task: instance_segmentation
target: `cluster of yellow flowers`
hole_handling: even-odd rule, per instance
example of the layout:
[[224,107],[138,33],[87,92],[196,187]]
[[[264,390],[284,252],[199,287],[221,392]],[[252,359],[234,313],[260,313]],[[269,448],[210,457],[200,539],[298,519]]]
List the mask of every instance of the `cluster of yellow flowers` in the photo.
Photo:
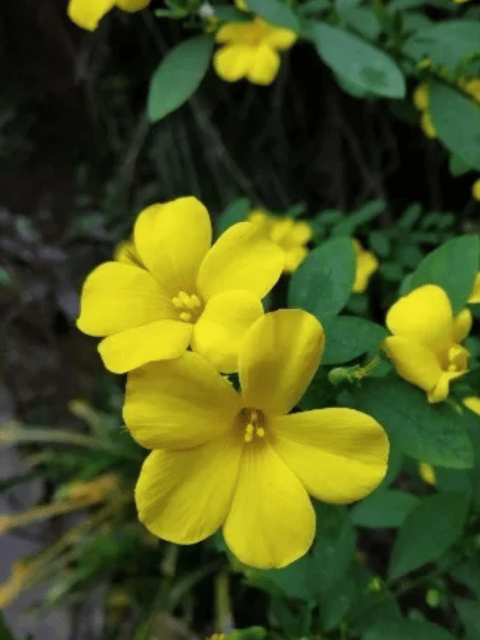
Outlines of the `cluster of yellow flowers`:
[[[138,443],[153,450],[145,461],[134,493],[140,519],[156,536],[184,545],[200,541],[222,527],[226,543],[241,562],[256,567],[283,567],[303,555],[314,541],[315,515],[308,494],[331,503],[348,503],[364,497],[378,485],[387,470],[388,441],[384,430],[372,417],[350,408],[330,408],[287,415],[301,398],[319,366],[325,343],[323,327],[314,316],[300,309],[282,309],[265,315],[261,300],[292,265],[289,242],[283,249],[271,240],[272,228],[279,241],[288,237],[278,220],[270,225],[258,220],[235,223],[211,246],[211,222],[205,207],[193,197],[188,197],[146,208],[135,220],[132,244],[121,247],[116,260],[99,265],[88,277],[83,288],[78,326],[85,333],[104,338],[98,347],[107,368],[115,372],[128,372],[123,416],[127,426]],[[304,222],[287,223],[298,243],[303,244],[310,238]],[[241,390],[237,391],[223,374],[237,372]]]

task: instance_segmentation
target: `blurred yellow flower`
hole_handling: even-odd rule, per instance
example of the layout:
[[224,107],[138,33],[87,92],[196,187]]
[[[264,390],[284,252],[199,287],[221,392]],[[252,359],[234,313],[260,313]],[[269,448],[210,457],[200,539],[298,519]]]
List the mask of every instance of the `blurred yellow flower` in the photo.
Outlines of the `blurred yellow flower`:
[[435,127],[429,110],[430,102],[430,85],[422,81],[415,89],[413,93],[413,101],[414,105],[420,112],[420,125],[424,133],[428,138],[435,139],[437,136],[437,132]]
[[151,361],[179,357],[190,346],[212,362],[220,371],[236,372],[239,345],[246,331],[263,312],[261,301],[280,277],[284,262],[284,253],[250,222],[241,222],[230,227],[211,248],[211,222],[206,208],[194,197],[183,197],[167,203],[152,205],[140,213],[134,227],[134,246],[121,246],[116,255],[117,260],[101,264],[87,278],[82,291],[80,316],[77,321],[78,328],[86,334],[106,338],[99,344],[99,351],[107,368],[116,373],[123,373]]
[[72,21],[82,28],[92,31],[96,29],[101,18],[115,6],[127,12],[135,12],[143,9],[148,6],[150,0],[70,0],[67,11],[68,15]]
[[472,291],[468,300],[466,301],[469,303],[479,303],[480,301],[480,272],[476,275]]
[[386,324],[393,335],[386,338],[383,344],[384,350],[393,363],[398,374],[406,380],[426,391],[429,402],[434,403],[445,400],[448,395],[450,381],[464,374],[467,370],[469,352],[460,344],[470,332],[473,317],[468,309],[464,309],[454,318],[450,301],[444,290],[436,285],[427,284],[416,289],[396,302],[387,313]]
[[463,399],[463,404],[469,409],[473,412],[479,415],[480,415],[480,397],[471,396]]
[[472,188],[472,195],[475,200],[480,201],[480,179],[478,179],[473,183]]
[[251,327],[242,343],[239,359],[240,394],[199,354],[188,352],[176,360],[150,363],[128,375],[123,417],[134,438],[143,446],[154,449],[145,460],[135,490],[135,498],[140,519],[150,531],[159,537],[178,544],[191,544],[207,538],[222,526],[226,544],[243,564],[261,568],[283,567],[305,554],[312,543],[315,531],[315,514],[308,493],[325,502],[344,504],[363,498],[380,483],[386,471],[388,440],[383,428],[371,417],[353,409],[333,408],[287,414],[300,401],[319,364],[325,343],[323,328],[313,315],[299,309],[283,309],[263,316]]
[[281,59],[278,52],[289,49],[294,43],[297,37],[294,31],[274,26],[256,16],[252,21],[225,24],[216,32],[215,41],[223,45],[215,53],[213,57],[213,64],[216,72],[225,81],[234,82],[244,78],[255,84],[262,85],[271,84],[277,75],[280,65]]
[[260,209],[254,209],[249,213],[248,220],[252,223],[283,250],[285,259],[283,270],[290,273],[296,270],[299,265],[307,255],[309,251],[306,244],[311,240],[313,233],[311,226],[306,221],[296,221],[292,218],[275,216]]
[[420,124],[422,129],[424,133],[428,138],[433,139],[437,138],[438,134],[429,111],[422,111],[420,118]]
[[425,483],[435,486],[436,484],[436,475],[433,466],[428,463],[420,462],[418,465],[418,471],[420,476]]
[[364,249],[359,241],[353,238],[353,242],[356,259],[356,269],[355,278],[352,289],[356,293],[363,293],[366,289],[371,275],[378,269],[379,263],[375,255],[371,252]]

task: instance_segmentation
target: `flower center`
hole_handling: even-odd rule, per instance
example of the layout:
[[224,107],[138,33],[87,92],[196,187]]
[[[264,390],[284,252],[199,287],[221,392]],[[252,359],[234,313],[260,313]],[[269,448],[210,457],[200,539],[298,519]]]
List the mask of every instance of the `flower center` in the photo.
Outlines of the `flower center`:
[[455,345],[449,349],[448,356],[448,372],[462,372],[466,370],[468,366],[468,351],[460,345]]
[[171,299],[174,306],[178,311],[180,320],[186,322],[195,322],[198,318],[200,314],[202,305],[199,297],[195,294],[188,294],[182,290],[178,293],[179,294]]
[[240,412],[237,415],[236,420],[236,424],[241,432],[246,443],[250,443],[258,438],[261,439],[265,438],[267,421],[265,414],[261,410],[252,408],[242,408]]

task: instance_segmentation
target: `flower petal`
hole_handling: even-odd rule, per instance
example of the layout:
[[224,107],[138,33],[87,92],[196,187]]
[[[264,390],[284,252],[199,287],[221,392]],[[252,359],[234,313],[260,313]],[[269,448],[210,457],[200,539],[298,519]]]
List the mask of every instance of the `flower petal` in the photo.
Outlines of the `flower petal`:
[[251,63],[254,51],[252,47],[241,44],[227,44],[216,51],[213,56],[213,66],[218,76],[222,79],[228,82],[235,82],[246,76],[247,71]]
[[211,224],[208,212],[202,203],[194,197],[184,197],[162,204],[155,204],[140,212],[134,227],[134,243],[142,261],[155,278],[159,281],[172,296],[176,296],[182,290],[189,294],[195,293],[195,286],[198,269],[211,244]]
[[470,332],[472,325],[473,319],[470,311],[468,308],[464,308],[454,319],[453,330],[453,341],[459,343],[463,341],[467,337]]
[[383,348],[386,354],[392,361],[398,374],[406,380],[428,392],[432,391],[438,383],[443,373],[435,353],[426,347],[411,339],[401,336],[390,336],[385,339],[383,343]]
[[267,85],[271,84],[277,75],[280,67],[281,59],[277,51],[266,43],[263,43],[256,47],[247,71],[246,76],[249,81],[255,84],[262,85]]
[[116,0],[116,5],[123,10],[129,12],[134,12],[139,11],[143,9],[149,5],[150,0]]
[[204,443],[224,433],[232,428],[234,419],[240,408],[240,398],[229,382],[216,372],[213,366],[199,355],[191,352],[186,352],[183,356],[175,360],[150,363],[130,373],[127,378],[126,394],[123,415],[126,424],[135,439],[142,445],[149,448],[180,448],[193,447]]
[[393,334],[410,338],[422,344],[432,346],[448,342],[451,338],[453,325],[452,308],[446,292],[440,286],[427,284],[420,287],[398,300],[390,309],[387,314],[386,323],[389,329]]
[[239,43],[243,42],[244,38],[245,29],[243,23],[237,22],[233,22],[231,23],[227,23],[221,26],[218,30],[215,35],[215,41],[218,43],[226,43],[230,42]]
[[480,398],[475,396],[470,396],[463,399],[463,404],[470,410],[478,415],[480,415]]
[[[467,302],[470,303],[479,303],[480,301],[480,271],[476,276],[471,294]],[[480,187],[480,182],[479,180],[475,181],[478,182]]]
[[283,309],[267,314],[255,322],[245,337],[239,356],[239,375],[245,405],[262,409],[268,414],[281,415],[291,410],[301,398],[318,368],[325,344],[323,327],[314,316],[300,309]]
[[224,523],[231,502],[237,479],[242,448],[238,440],[229,434],[192,449],[175,451],[157,450],[150,453],[142,467],[135,491],[135,497],[139,518],[152,533],[161,538],[179,544],[190,544],[200,541],[213,534]]
[[145,266],[143,265],[132,240],[124,240],[117,245],[114,252],[113,257],[114,260],[120,262],[132,265],[137,266],[145,270]]
[[355,410],[346,408],[330,408],[297,413],[276,418],[272,421],[271,428],[274,448],[303,483],[308,493],[325,502],[337,504],[347,503],[363,498],[376,488],[386,474],[389,447],[387,435],[378,422],[370,416]]
[[265,36],[265,42],[269,45],[279,50],[287,50],[294,44],[297,39],[297,34],[293,31],[289,29],[277,27],[268,24],[268,30]]
[[80,316],[77,321],[77,327],[83,332],[91,336],[101,337],[116,333],[160,319],[172,319],[176,317],[176,313],[169,297],[152,276],[145,270],[130,264],[119,262],[106,262],[95,268],[85,281],[82,292]]
[[270,445],[266,443],[245,445],[241,461],[237,484],[230,509],[223,530],[226,543],[240,561],[249,566],[261,568],[280,568],[293,562],[307,552],[313,541],[315,530],[315,514],[309,498],[301,482]]
[[255,225],[249,222],[241,222],[233,225],[223,233],[207,254],[199,270],[198,283],[198,289],[206,301],[214,295],[231,290],[248,290],[256,294],[259,298],[263,298],[271,289],[280,277],[284,262],[284,252],[267,238],[263,232],[257,229]]
[[227,291],[213,296],[208,302],[202,314],[194,327],[192,349],[198,352],[213,364],[220,371],[230,373],[238,371],[238,357],[241,343],[247,331],[257,319],[263,315],[263,307],[259,297],[249,291],[239,290],[241,291]]
[[378,269],[379,263],[376,257],[372,252],[365,250],[357,240],[353,239],[356,256],[356,270],[355,279],[352,288],[353,292],[358,293],[363,293],[366,289],[371,275]]
[[125,373],[155,360],[168,360],[180,357],[187,349],[190,343],[193,331],[193,324],[173,320],[161,320],[120,332],[104,339],[99,345],[98,350],[107,369],[118,374]]
[[70,0],[67,10],[68,15],[74,23],[83,28],[92,31],[96,29],[100,20],[115,4],[115,0]]

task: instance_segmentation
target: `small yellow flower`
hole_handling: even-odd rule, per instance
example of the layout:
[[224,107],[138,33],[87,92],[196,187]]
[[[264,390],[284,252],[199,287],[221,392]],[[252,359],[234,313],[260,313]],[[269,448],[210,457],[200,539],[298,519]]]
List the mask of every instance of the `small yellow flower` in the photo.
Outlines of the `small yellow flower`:
[[435,487],[436,483],[436,475],[433,466],[428,463],[420,462],[418,465],[418,471],[420,476],[424,482]]
[[96,29],[101,18],[115,6],[127,12],[135,12],[143,9],[148,6],[151,0],[70,0],[67,11],[68,15],[72,21],[82,28],[92,31]]
[[117,260],[101,264],[86,278],[81,297],[81,311],[77,327],[86,334],[106,338],[99,344],[99,351],[107,368],[116,373],[123,373],[151,361],[178,357],[190,346],[212,362],[220,370],[228,373],[236,370],[239,345],[247,329],[263,312],[261,301],[280,277],[284,262],[283,252],[249,222],[240,222],[229,228],[211,248],[211,223],[207,210],[195,197],[185,197],[163,204],[152,205],[140,213],[134,227],[134,247],[121,247],[117,254]]
[[463,403],[468,409],[477,414],[480,415],[480,397],[471,396],[463,399]]
[[430,113],[429,111],[422,111],[420,118],[420,124],[423,131],[426,136],[431,139],[436,139],[438,135]]
[[416,87],[413,93],[413,101],[414,105],[419,111],[423,111],[429,109],[430,99],[430,93],[428,83],[422,82]]
[[371,252],[364,249],[359,241],[353,238],[353,242],[356,259],[356,269],[355,278],[352,289],[356,293],[363,293],[366,289],[371,275],[378,269],[379,263],[375,255]]
[[480,179],[478,179],[473,183],[472,188],[472,195],[475,200],[480,201]]
[[287,50],[293,45],[297,37],[294,31],[274,26],[256,16],[252,21],[224,24],[215,35],[215,41],[223,45],[214,53],[213,64],[216,72],[225,81],[234,82],[244,78],[255,84],[262,85],[267,85],[272,83],[278,72],[281,60],[278,51]]
[[284,272],[293,273],[308,254],[307,243],[311,240],[313,233],[311,226],[306,221],[296,221],[291,218],[274,216],[260,209],[254,209],[249,213],[248,220],[252,223],[284,251],[285,260],[283,268]]
[[189,351],[176,360],[150,363],[128,375],[123,417],[134,438],[143,446],[154,449],[145,460],[135,490],[135,499],[140,520],[158,537],[179,544],[191,544],[207,538],[222,526],[225,541],[241,563],[261,568],[283,567],[305,554],[312,543],[315,531],[315,515],[308,493],[325,502],[344,504],[363,498],[380,483],[386,471],[388,440],[383,428],[371,417],[353,409],[333,408],[287,414],[300,400],[318,367],[325,344],[323,328],[313,315],[298,309],[283,309],[260,317],[245,335],[239,358],[240,394],[202,357]]
[[454,318],[448,296],[442,288],[436,285],[427,284],[416,289],[396,302],[387,313],[386,323],[393,336],[387,337],[383,344],[384,350],[393,363],[398,374],[406,380],[426,391],[429,402],[434,403],[445,400],[448,395],[450,381],[462,375],[467,371],[469,352],[460,344],[470,332],[473,317],[468,309],[464,309]]

